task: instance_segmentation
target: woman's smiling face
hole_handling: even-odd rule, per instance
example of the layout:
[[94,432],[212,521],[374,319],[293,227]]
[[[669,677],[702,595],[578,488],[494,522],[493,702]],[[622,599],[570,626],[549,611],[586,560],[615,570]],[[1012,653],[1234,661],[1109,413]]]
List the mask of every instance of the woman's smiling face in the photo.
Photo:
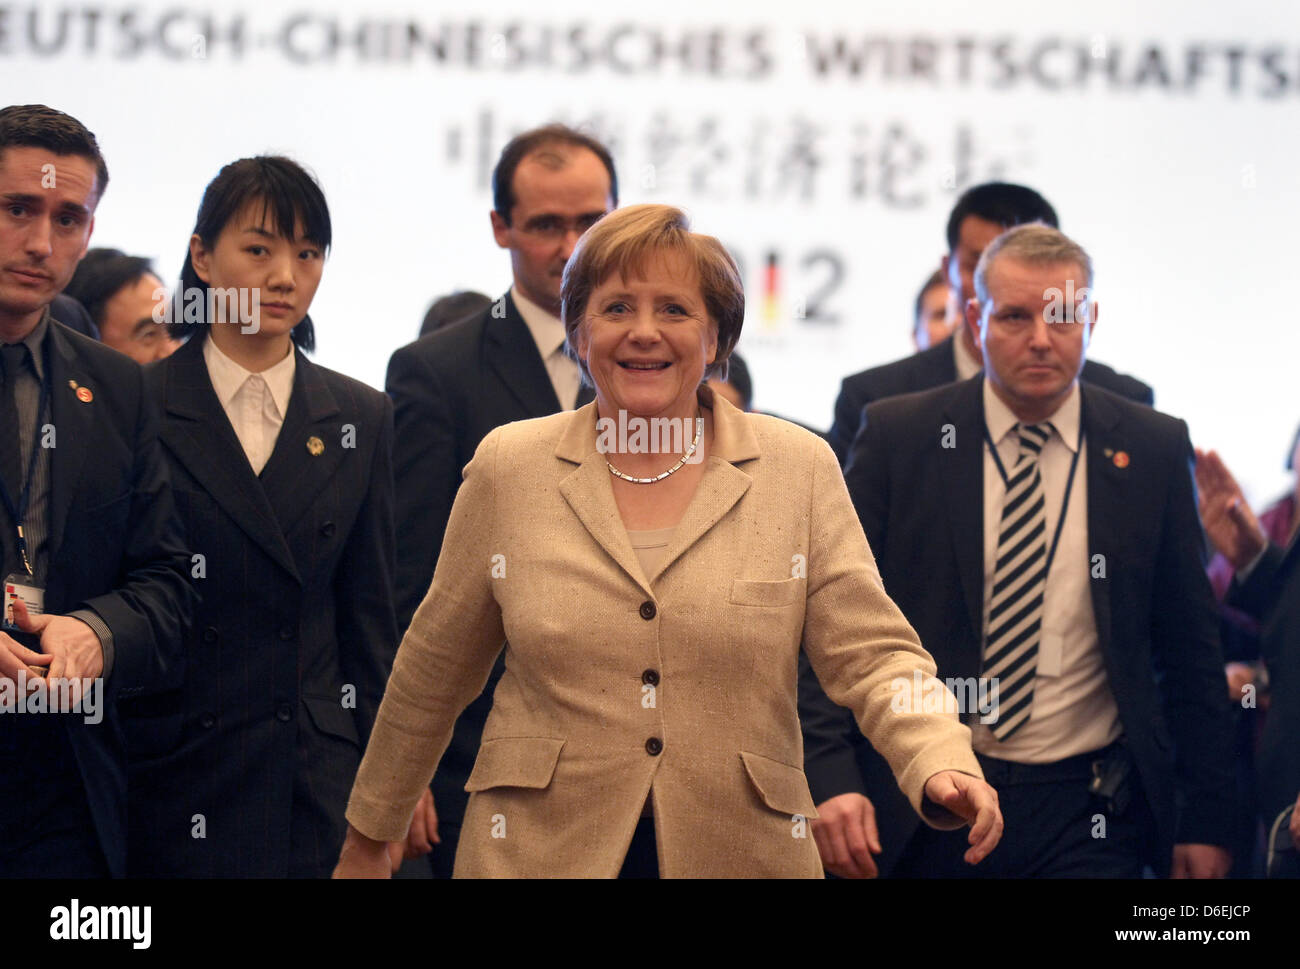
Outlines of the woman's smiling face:
[[619,410],[638,417],[694,417],[696,410],[696,391],[717,352],[717,328],[709,318],[695,269],[681,253],[667,252],[652,256],[640,273],[627,278],[615,274],[601,282],[591,293],[583,321],[578,328],[576,346],[592,377],[601,416],[614,416]]

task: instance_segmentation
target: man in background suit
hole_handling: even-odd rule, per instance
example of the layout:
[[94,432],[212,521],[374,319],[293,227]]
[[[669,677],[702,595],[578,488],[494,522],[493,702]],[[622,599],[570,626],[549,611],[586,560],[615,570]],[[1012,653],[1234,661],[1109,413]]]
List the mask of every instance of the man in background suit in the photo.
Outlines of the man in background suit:
[[[1011,230],[989,246],[979,264],[965,322],[989,363],[982,377],[869,405],[845,475],[885,585],[936,659],[939,679],[955,678],[983,772],[998,792],[1007,826],[1000,848],[975,872],[959,863],[964,846],[918,831],[877,753],[850,736],[848,725],[807,676],[801,685],[807,773],[816,800],[836,796],[832,812],[821,802],[814,832],[828,867],[839,874],[870,875],[875,851],[882,872],[899,876],[1138,877],[1146,863],[1162,874],[1221,878],[1231,861],[1223,845],[1231,812],[1230,732],[1213,595],[1204,572],[1185,423],[1078,380],[1096,316],[1088,254],[1056,230],[1034,224]],[[859,824],[832,824],[836,813],[861,819]]]
[[83,306],[91,317],[102,342],[144,365],[169,356],[180,344],[169,336],[162,321],[167,300],[166,290],[147,257],[129,255],[114,248],[94,248],[81,261],[64,294]]
[[[12,699],[36,666],[49,676],[37,689],[54,691],[58,677],[92,681],[78,711],[44,716],[7,707],[0,715],[0,877],[99,877],[124,873],[126,836],[126,767],[116,701],[179,683],[179,644],[193,604],[188,561],[158,440],[158,422],[136,363],[56,322],[48,309],[86,250],[108,175],[94,136],[73,118],[39,104],[0,109],[0,470],[0,531],[5,581],[4,595],[18,626],[0,633],[0,685]],[[43,589],[43,615],[13,602],[11,588]]]
[[[398,350],[390,360],[386,385],[395,407],[394,463],[398,560],[396,594],[399,629],[404,632],[430,585],[462,471],[486,433],[503,424],[569,410],[591,399],[588,388],[581,388],[578,365],[563,352],[565,331],[560,318],[560,286],[564,267],[579,237],[617,204],[617,178],[609,150],[592,138],[560,125],[550,125],[517,135],[504,148],[493,174],[494,209],[490,215],[495,242],[510,253],[514,282],[510,290],[472,318],[434,332]],[[462,714],[432,783],[433,805],[422,800],[413,822],[408,857],[434,844],[432,863],[435,875],[450,877],[461,820],[469,797],[463,790],[476,758],[493,691],[504,669],[499,656],[483,692]]]
[[[844,464],[860,424],[862,409],[869,403],[892,396],[924,390],[972,377],[980,372],[984,362],[966,327],[959,324],[953,336],[906,358],[845,377],[835,408],[829,443]],[[959,323],[970,300],[974,298],[973,273],[983,251],[999,234],[1014,226],[1037,221],[1058,228],[1057,212],[1038,192],[1024,186],[993,182],[971,187],[959,198],[950,215],[947,227],[948,250],[940,264],[951,290],[958,295],[957,316]],[[1092,360],[1086,362],[1080,379],[1150,406],[1155,401],[1151,387]]]
[[[1230,561],[1237,573],[1226,600],[1261,621],[1260,654],[1269,673],[1271,702],[1257,757],[1260,812],[1267,826],[1285,808],[1300,802],[1300,700],[1300,546],[1294,526],[1285,546],[1270,542],[1244,498],[1236,480],[1215,452],[1197,452],[1196,476],[1200,492],[1201,520],[1212,543]],[[1292,831],[1296,833],[1300,825],[1293,815]]]

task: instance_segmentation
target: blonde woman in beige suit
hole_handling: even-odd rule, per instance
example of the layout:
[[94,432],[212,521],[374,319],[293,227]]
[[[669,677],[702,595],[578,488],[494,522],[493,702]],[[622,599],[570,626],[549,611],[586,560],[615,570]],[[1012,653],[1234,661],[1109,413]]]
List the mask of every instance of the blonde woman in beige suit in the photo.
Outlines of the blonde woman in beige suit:
[[822,866],[807,823],[817,815],[804,777],[797,703],[797,663],[801,643],[829,696],[852,712],[918,812],[935,828],[972,827],[967,861],[977,863],[995,847],[1003,828],[995,793],[985,782],[957,714],[912,701],[915,670],[930,678],[935,664],[884,590],[832,451],[814,434],[778,419],[741,412],[706,387],[706,378],[722,369],[740,334],[744,300],[736,265],[716,239],[693,233],[679,209],[647,204],[616,211],[587,232],[565,269],[562,299],[568,340],[597,399],[577,411],[506,425],[487,435],[465,472],[430,590],[402,643],[348,807],[349,830],[335,876],[385,876],[390,869],[385,842],[401,842],[461,710],[478,694],[504,642],[505,666],[476,763],[455,868],[457,876],[822,876]]

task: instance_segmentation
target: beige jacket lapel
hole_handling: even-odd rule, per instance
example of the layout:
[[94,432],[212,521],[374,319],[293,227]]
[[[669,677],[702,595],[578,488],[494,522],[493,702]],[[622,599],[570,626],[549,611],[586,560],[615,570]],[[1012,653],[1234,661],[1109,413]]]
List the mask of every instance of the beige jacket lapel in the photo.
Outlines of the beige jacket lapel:
[[701,404],[713,410],[714,423],[712,447],[700,485],[675,533],[666,556],[648,581],[642,574],[615,501],[605,457],[596,448],[596,402],[592,402],[575,411],[555,450],[556,458],[579,466],[560,481],[560,492],[594,539],[649,597],[653,597],[650,585],[728,513],[750,487],[752,478],[736,464],[761,457],[757,441],[745,414],[704,386],[700,391]]

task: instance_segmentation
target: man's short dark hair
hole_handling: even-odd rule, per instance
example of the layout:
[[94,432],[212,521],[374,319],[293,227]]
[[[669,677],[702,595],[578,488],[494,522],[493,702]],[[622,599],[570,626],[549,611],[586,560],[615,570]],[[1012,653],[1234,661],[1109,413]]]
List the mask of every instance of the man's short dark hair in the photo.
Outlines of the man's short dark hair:
[[752,378],[748,367],[741,355],[733,351],[727,359],[727,370],[725,378],[725,382],[731,385],[736,390],[742,401],[742,409],[748,411],[752,408],[753,398],[753,387]]
[[430,307],[425,316],[420,331],[420,337],[455,323],[460,322],[482,311],[494,302],[490,296],[474,291],[457,291],[438,298]]
[[1030,222],[1041,222],[1054,228],[1059,228],[1056,211],[1046,199],[1034,190],[1024,186],[1001,182],[990,182],[971,187],[960,196],[951,212],[947,227],[948,252],[956,252],[959,243],[961,223],[971,215],[1000,225],[1005,229]]
[[932,289],[941,286],[948,287],[948,280],[941,269],[936,269],[927,279],[917,294],[915,301],[913,321],[913,330],[918,332],[923,322],[921,318],[925,295]]
[[83,157],[94,164],[96,171],[96,200],[102,199],[109,179],[107,167],[95,137],[81,122],[69,115],[41,104],[13,105],[0,109],[0,155],[9,147],[32,147],[44,149],[56,155]]
[[514,191],[513,178],[519,164],[527,157],[549,146],[560,145],[589,150],[597,156],[606,168],[610,182],[610,198],[616,208],[618,204],[618,191],[616,171],[611,154],[605,146],[595,139],[575,129],[558,123],[547,125],[524,132],[514,137],[503,149],[492,176],[493,206],[507,226],[511,225],[511,213],[517,201]]
[[111,248],[96,248],[88,251],[79,264],[64,293],[79,301],[87,310],[96,324],[103,328],[106,303],[122,289],[134,284],[145,275],[156,275],[149,258],[128,255],[119,250]]

